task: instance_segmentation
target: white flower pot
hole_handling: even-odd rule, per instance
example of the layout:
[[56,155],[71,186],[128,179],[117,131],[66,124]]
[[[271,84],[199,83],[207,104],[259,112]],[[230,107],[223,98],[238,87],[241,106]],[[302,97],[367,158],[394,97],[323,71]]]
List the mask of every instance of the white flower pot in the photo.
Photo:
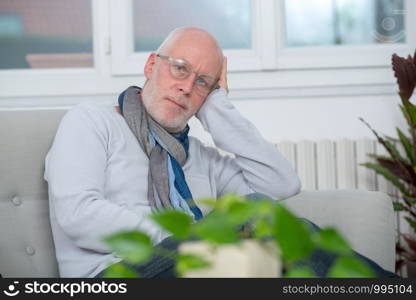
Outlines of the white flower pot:
[[279,258],[277,246],[273,243],[264,244],[254,240],[244,240],[241,244],[233,245],[226,245],[215,248],[211,245],[205,242],[198,241],[194,242],[189,242],[182,244],[179,248],[180,254],[192,254],[200,256],[212,265],[208,268],[200,269],[188,271],[183,277],[214,278],[223,278],[227,277],[234,278],[238,277],[243,278],[247,277],[252,278],[264,277],[273,278],[278,278],[281,274],[281,262]]

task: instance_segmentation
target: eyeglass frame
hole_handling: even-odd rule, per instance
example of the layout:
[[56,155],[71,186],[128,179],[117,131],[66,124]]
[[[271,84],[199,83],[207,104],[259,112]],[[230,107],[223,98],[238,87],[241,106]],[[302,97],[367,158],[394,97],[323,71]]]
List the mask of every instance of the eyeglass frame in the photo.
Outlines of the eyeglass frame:
[[[190,73],[195,73],[196,77],[193,83],[194,86],[196,81],[199,77],[203,77],[213,79],[213,84],[211,88],[207,91],[207,95],[211,92],[216,89],[219,89],[220,87],[218,84],[220,78],[215,78],[209,75],[202,73],[200,73],[195,70],[194,69],[189,62],[184,59],[179,58],[175,58],[157,53],[156,52],[156,56],[162,59],[164,59],[168,60],[169,64],[169,71],[172,77],[179,80],[184,80],[188,78],[192,74]],[[173,75],[171,69],[172,64],[171,63],[175,61],[184,64],[187,66],[190,72],[188,76],[184,78],[178,78]],[[197,88],[198,91],[202,91],[201,90]]]

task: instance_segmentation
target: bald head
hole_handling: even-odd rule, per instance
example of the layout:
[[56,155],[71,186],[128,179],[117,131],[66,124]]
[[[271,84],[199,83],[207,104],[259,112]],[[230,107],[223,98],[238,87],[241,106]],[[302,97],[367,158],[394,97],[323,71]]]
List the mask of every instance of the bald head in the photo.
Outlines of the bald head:
[[221,48],[217,40],[208,32],[202,29],[195,27],[182,27],[174,30],[170,33],[162,43],[158,49],[156,53],[161,53],[165,55],[169,55],[173,48],[186,44],[189,47],[194,51],[199,51],[208,52],[210,56],[217,58],[219,66],[222,66],[223,58],[223,53]]

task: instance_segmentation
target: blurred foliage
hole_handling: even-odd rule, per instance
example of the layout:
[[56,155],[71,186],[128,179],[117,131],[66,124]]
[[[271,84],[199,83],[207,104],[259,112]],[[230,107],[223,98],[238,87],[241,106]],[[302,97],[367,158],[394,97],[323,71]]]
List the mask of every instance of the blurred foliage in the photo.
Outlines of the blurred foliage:
[[[317,275],[307,267],[300,267],[296,264],[299,260],[306,259],[317,249],[323,249],[337,254],[338,258],[330,271],[330,276],[337,277],[374,277],[373,273],[365,263],[355,257],[348,243],[332,228],[324,228],[320,230],[311,230],[308,224],[298,218],[278,202],[267,199],[252,201],[236,195],[226,195],[216,201],[212,199],[205,199],[204,203],[213,206],[211,211],[200,221],[196,223],[185,213],[169,210],[158,212],[151,215],[152,220],[171,234],[173,238],[182,241],[189,239],[204,241],[215,247],[220,247],[224,245],[239,244],[246,239],[253,239],[261,243],[275,242],[278,250],[275,255],[282,261],[286,277],[313,277]],[[149,238],[143,233],[133,231],[120,233],[107,237],[105,240],[110,248],[126,262],[124,269],[118,265],[109,269],[105,276],[110,277],[130,277],[133,271],[127,265],[145,264],[150,258]],[[191,270],[209,267],[209,263],[202,257],[180,253],[169,256],[175,258],[177,274],[182,275]],[[155,254],[164,255],[154,247]]]
[[[408,125],[407,133],[403,132],[400,128],[396,128],[397,134],[397,138],[387,136],[383,137],[380,135],[367,123],[361,118],[359,119],[366,124],[374,134],[379,142],[387,152],[387,156],[372,154],[367,154],[375,161],[361,164],[361,165],[373,170],[395,186],[399,190],[401,195],[393,205],[395,210],[404,212],[407,215],[405,219],[416,234],[416,106],[410,100],[416,86],[416,52],[413,58],[410,54],[407,58],[394,54],[392,57],[392,67],[399,89],[399,95],[401,99],[400,109]],[[408,235],[405,239],[406,245],[397,244],[396,247],[398,253],[403,255],[407,260],[416,261],[416,239]],[[399,259],[396,265],[396,269],[400,268],[404,261],[403,259]]]

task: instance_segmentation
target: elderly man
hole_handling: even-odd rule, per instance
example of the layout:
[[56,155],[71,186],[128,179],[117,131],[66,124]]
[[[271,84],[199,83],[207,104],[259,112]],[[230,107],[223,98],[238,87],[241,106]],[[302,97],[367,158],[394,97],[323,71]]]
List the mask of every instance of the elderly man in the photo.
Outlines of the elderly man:
[[[45,178],[49,185],[50,216],[60,273],[62,277],[95,277],[111,264],[121,260],[102,243],[102,237],[119,231],[136,229],[148,233],[155,244],[168,241],[167,234],[146,217],[151,211],[172,208],[188,213],[197,221],[209,212],[198,200],[203,197],[219,197],[230,192],[242,195],[258,192],[275,199],[282,199],[298,193],[300,189],[300,181],[289,163],[276,149],[273,145],[264,140],[255,127],[237,111],[227,98],[226,60],[216,40],[207,32],[197,28],[180,28],[171,33],[156,52],[149,56],[144,69],[146,81],[142,89],[132,86],[119,96],[119,107],[106,107],[93,104],[82,104],[75,107],[66,114],[59,127],[53,144],[46,158]],[[220,155],[216,149],[204,146],[198,139],[188,136],[188,120],[195,115],[211,135],[217,147],[234,154],[234,157]],[[157,262],[158,266],[150,269],[149,276],[157,276],[165,272],[163,263]]]

